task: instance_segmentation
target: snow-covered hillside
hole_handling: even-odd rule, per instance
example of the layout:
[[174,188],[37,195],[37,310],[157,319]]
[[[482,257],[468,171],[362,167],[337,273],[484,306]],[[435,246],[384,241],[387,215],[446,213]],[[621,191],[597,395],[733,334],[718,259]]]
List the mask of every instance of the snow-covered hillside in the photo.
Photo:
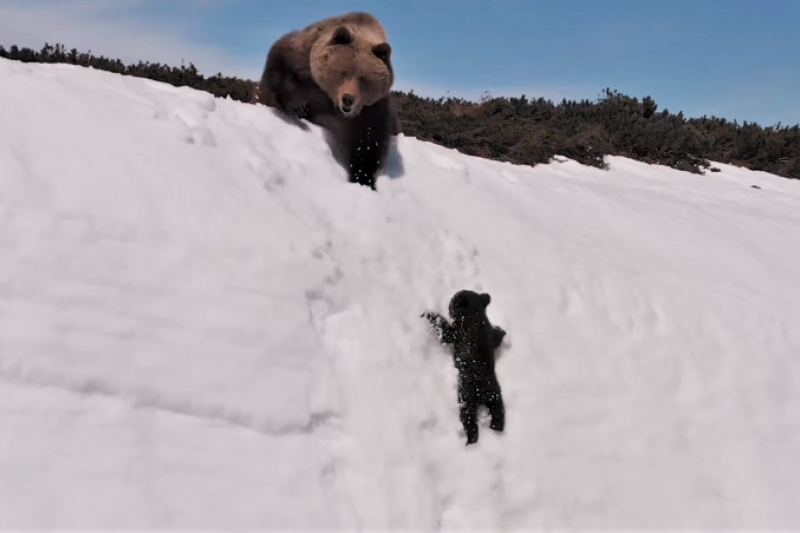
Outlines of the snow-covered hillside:
[[[0,62],[0,528],[231,528],[410,531],[475,529],[528,531],[550,528],[799,528],[800,510],[800,183],[729,166],[703,177],[613,157],[607,172],[564,161],[532,169],[482,160],[404,137],[377,193],[348,183],[317,129],[306,132],[283,123],[268,109],[213,98],[208,94],[76,67]],[[482,426],[478,446],[465,448],[458,419],[455,369],[419,314],[428,309],[444,312],[451,295],[464,287],[492,294],[489,317],[509,333],[497,367],[507,406],[507,431],[501,436]]]

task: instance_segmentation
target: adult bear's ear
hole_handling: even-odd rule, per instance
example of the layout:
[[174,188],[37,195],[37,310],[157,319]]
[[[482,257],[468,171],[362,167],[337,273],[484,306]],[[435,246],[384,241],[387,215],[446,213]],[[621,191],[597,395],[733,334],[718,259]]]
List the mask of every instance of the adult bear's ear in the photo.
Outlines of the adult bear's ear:
[[392,49],[390,43],[384,42],[373,46],[372,50],[373,54],[383,61],[388,61],[391,55]]
[[345,45],[349,44],[354,40],[351,33],[346,26],[338,26],[334,32],[331,40],[331,44],[336,45]]
[[483,307],[487,307],[491,302],[491,296],[487,293],[482,293],[480,296]]

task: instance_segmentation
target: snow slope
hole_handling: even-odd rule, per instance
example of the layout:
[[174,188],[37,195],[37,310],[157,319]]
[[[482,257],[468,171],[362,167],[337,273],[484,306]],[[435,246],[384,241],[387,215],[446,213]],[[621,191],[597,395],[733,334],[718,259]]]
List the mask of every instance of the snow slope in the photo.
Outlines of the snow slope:
[[[720,164],[721,172],[703,177],[613,157],[607,173],[565,160],[531,169],[477,159],[401,136],[391,167],[374,192],[348,183],[317,129],[302,131],[281,122],[269,109],[216,99],[205,93],[75,67],[0,62],[0,528],[221,528],[381,530],[536,530],[550,528],[799,528],[800,496],[800,183]],[[496,435],[484,425],[477,447],[465,448],[458,421],[454,368],[419,316],[426,308],[445,312],[450,296],[462,287],[491,292],[490,318],[508,331],[508,343],[497,363],[508,409],[506,434]]]

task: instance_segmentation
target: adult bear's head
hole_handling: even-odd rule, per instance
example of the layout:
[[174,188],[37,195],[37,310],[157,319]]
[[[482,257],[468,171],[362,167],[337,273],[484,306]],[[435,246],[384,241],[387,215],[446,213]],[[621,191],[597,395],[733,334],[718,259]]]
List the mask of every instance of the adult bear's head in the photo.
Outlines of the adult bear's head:
[[389,95],[394,81],[394,74],[390,59],[392,50],[390,44],[381,38],[379,32],[368,31],[351,23],[335,26],[322,34],[317,42],[312,48],[310,65],[312,76],[346,118],[358,116],[364,107],[372,105]]

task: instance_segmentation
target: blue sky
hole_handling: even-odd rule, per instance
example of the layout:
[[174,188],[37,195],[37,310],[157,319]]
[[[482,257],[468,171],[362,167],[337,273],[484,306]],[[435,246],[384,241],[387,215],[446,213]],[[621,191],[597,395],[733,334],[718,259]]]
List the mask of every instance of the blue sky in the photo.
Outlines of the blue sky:
[[387,28],[393,46],[398,88],[434,97],[450,94],[476,100],[485,89],[496,95],[560,98],[594,98],[607,86],[633,96],[652,96],[663,110],[682,111],[689,116],[714,115],[766,124],[800,124],[800,0],[395,0],[389,1],[283,0],[0,0],[0,44],[40,47],[46,39],[128,61],[147,60],[179,64],[182,59],[191,60],[203,71],[258,78],[268,46],[282,33],[328,15],[353,10],[367,10],[376,14]]

